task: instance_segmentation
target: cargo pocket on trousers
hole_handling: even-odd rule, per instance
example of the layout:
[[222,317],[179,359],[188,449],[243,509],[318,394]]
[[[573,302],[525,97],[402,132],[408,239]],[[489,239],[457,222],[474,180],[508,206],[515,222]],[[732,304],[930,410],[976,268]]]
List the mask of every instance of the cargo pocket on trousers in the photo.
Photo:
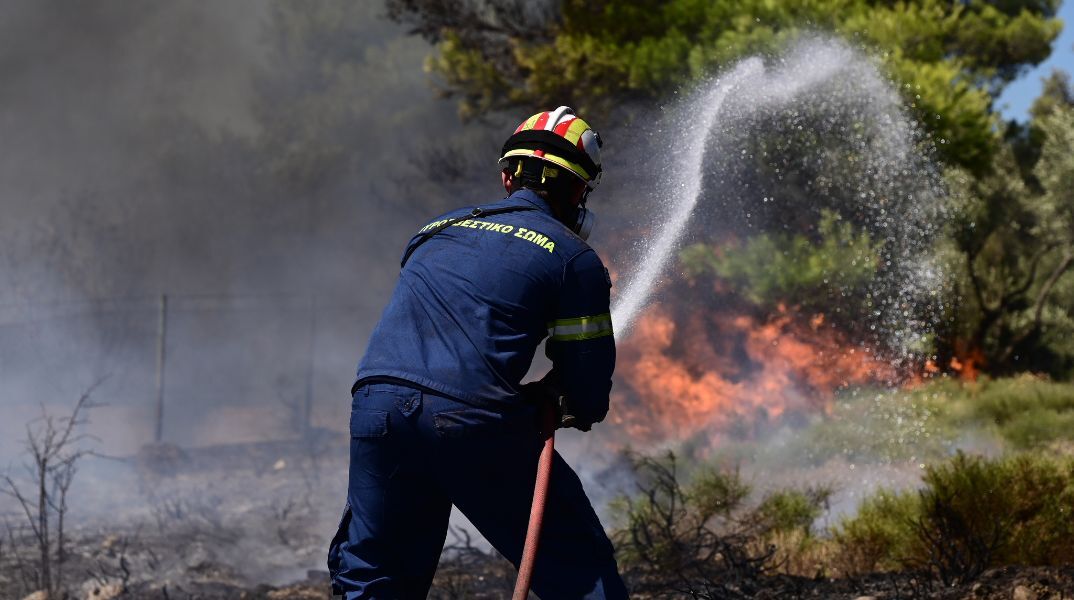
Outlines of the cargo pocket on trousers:
[[352,410],[350,426],[350,489],[355,490],[382,486],[392,475],[397,467],[397,460],[389,444],[390,425],[388,412],[380,410],[357,408]]

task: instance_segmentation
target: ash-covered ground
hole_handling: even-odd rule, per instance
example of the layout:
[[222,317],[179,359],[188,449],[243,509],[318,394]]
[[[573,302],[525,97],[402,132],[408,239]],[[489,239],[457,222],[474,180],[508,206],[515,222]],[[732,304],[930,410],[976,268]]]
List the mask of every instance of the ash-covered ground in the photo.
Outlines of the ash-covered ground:
[[[341,505],[347,458],[345,437],[316,431],[309,441],[270,442],[188,449],[170,445],[148,446],[135,456],[120,458],[87,458],[77,487],[72,489],[70,521],[61,568],[69,598],[223,599],[238,598],[292,599],[330,598],[330,588],[323,558]],[[839,579],[799,577],[766,573],[729,578],[705,590],[689,590],[645,576],[626,574],[635,598],[836,598],[1051,599],[1074,598],[1074,568],[1008,567],[990,570],[973,581],[948,588],[923,572],[886,573]],[[453,527],[429,598],[448,599],[509,597],[516,571],[462,523]],[[0,547],[0,598],[43,598],[33,582],[38,566],[33,535],[18,513],[5,504],[3,541]]]

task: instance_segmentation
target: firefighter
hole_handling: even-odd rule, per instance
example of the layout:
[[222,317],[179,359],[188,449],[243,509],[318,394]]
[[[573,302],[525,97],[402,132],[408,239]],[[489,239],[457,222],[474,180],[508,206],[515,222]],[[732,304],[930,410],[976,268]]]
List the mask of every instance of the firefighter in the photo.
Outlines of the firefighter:
[[[616,353],[609,307],[610,278],[601,261],[585,241],[594,221],[585,201],[601,178],[600,136],[566,106],[531,116],[506,141],[499,160],[506,199],[447,213],[417,230],[404,251],[399,281],[359,365],[352,398],[349,485],[346,509],[328,555],[335,593],[351,598],[426,598],[444,544],[451,506],[455,505],[502,555],[518,566],[523,548],[541,443],[537,402],[561,399],[561,425],[586,430],[606,416]],[[609,541],[574,470],[556,454],[532,588],[544,600],[627,597]],[[553,373],[540,382],[520,385],[544,338]]]

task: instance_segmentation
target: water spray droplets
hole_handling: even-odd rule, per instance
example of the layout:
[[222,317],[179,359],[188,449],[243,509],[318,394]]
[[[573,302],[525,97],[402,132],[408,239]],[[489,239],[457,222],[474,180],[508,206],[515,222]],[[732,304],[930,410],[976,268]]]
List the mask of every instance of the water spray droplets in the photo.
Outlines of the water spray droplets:
[[[638,251],[645,258],[634,272],[625,274],[625,285],[612,310],[618,337],[625,337],[664,271],[668,261],[690,231],[703,230],[710,236],[746,237],[767,231],[795,231],[803,216],[820,214],[822,208],[835,211],[838,223],[847,222],[883,242],[879,250],[880,277],[871,282],[867,297],[878,301],[867,316],[874,343],[885,342],[895,349],[927,336],[940,311],[938,288],[943,275],[926,250],[945,218],[945,195],[939,172],[920,151],[929,146],[890,82],[879,74],[874,62],[841,42],[809,38],[793,46],[766,69],[760,58],[747,59],[707,86],[677,110],[664,130],[677,136],[670,142],[669,164],[663,169],[663,197],[651,201],[660,211],[652,229],[658,233]],[[848,290],[826,274],[831,296],[847,298]],[[921,358],[905,347],[893,360],[909,362]],[[874,259],[862,253],[852,266]]]

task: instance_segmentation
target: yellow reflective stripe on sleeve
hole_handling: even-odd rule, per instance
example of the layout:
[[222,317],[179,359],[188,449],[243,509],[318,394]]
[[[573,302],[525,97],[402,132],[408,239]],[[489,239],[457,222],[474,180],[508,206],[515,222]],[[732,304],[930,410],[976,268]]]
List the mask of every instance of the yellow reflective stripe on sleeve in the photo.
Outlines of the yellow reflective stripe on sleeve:
[[613,335],[612,321],[609,312],[601,315],[557,320],[548,323],[548,330],[550,338],[554,341],[576,341],[592,339]]

